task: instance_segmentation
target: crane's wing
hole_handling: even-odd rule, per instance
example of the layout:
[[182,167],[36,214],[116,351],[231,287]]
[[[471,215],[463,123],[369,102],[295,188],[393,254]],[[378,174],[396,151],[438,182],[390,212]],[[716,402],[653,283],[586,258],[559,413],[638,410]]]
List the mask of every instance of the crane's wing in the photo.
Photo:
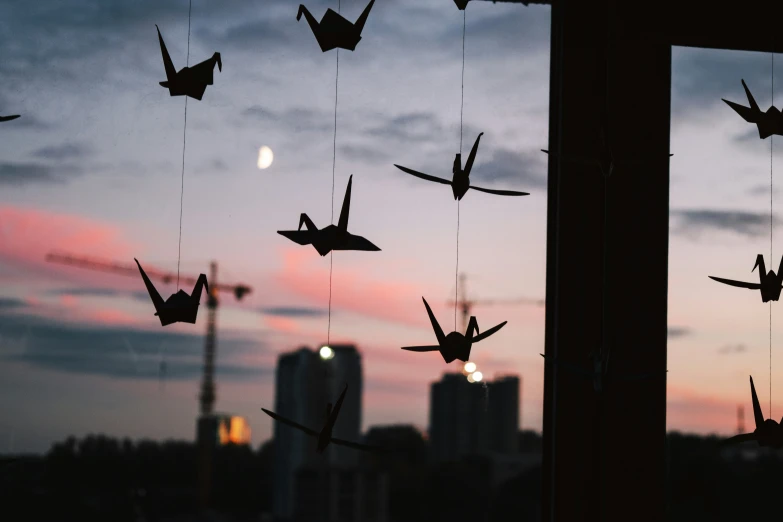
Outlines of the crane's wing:
[[14,120],[20,117],[20,115],[11,115],[7,116],[0,116],[0,122],[5,122],[9,121]]
[[757,123],[757,119],[756,117],[758,113],[752,109],[748,107],[743,106],[734,102],[729,101],[725,99],[721,99],[733,109],[746,121],[752,123]]
[[333,248],[333,250],[369,251],[378,251],[382,250],[364,237],[347,233],[343,241]]
[[529,195],[529,193],[523,192],[506,190],[488,189],[470,185],[470,188],[476,190],[492,194],[508,196],[522,196]]
[[539,354],[543,357],[549,362],[563,367],[563,368],[588,378],[593,378],[593,373],[579,366],[575,365],[565,362],[553,360],[553,359],[543,354]]
[[738,281],[711,276],[707,276],[716,281],[732,286],[743,288],[756,290],[761,288],[761,283],[751,283]]
[[334,407],[331,412],[327,421],[327,425],[329,425],[333,427],[341,408],[348,388],[347,382]]
[[300,430],[311,436],[318,437],[319,433],[315,431],[276,414],[276,413],[270,411],[263,408],[262,409],[265,413],[274,419],[295,428]]
[[384,452],[388,451],[383,448],[376,446],[367,445],[356,443],[334,438],[332,438],[329,442],[339,445],[348,447],[359,450],[373,452]]
[[354,26],[357,32],[361,34],[367,19],[374,4],[375,0],[371,0],[359,17],[355,23]]
[[722,445],[734,443],[739,443],[757,440],[755,434],[750,433],[748,434],[740,434],[724,440],[720,444]]
[[430,345],[428,346],[413,346],[403,347],[400,349],[404,350],[416,352],[423,352],[438,351],[441,347],[437,345]]
[[435,334],[440,346],[446,346],[446,337],[443,331],[433,313],[426,300],[422,297],[423,301],[433,328]]
[[478,136],[469,154],[464,170],[465,173],[469,176],[476,157],[477,151],[481,137],[484,133],[482,131]]
[[160,312],[164,305],[164,301],[147,275],[144,271],[137,259],[134,258],[144,282],[149,295],[157,312]]
[[764,418],[756,392],[753,381],[751,375],[750,381],[752,396],[752,401],[754,414],[754,418],[755,424],[757,429],[764,424]]
[[307,230],[300,230],[298,231],[277,231],[277,233],[295,242],[300,245],[308,245],[312,243],[312,232]]
[[176,70],[173,63],[159,29],[156,24],[156,28],[158,33],[160,46],[166,74],[168,81],[171,81],[176,75]]
[[350,208],[351,199],[352,179],[352,174],[349,178],[349,180],[345,194],[344,199],[339,218],[338,224],[338,228],[346,233],[348,224]]
[[488,337],[496,332],[502,328],[507,322],[506,320],[500,324],[488,330],[487,330],[480,334],[470,339],[472,343],[476,343]]
[[451,181],[429,175],[395,164],[395,168],[396,167],[404,172],[423,179],[430,181],[444,184],[451,185],[452,183]]
[[758,123],[758,118],[761,114],[760,109],[743,79],[741,80],[742,84],[748,100],[750,107],[746,107],[724,99],[722,100],[733,109],[744,119],[748,122],[754,123]]

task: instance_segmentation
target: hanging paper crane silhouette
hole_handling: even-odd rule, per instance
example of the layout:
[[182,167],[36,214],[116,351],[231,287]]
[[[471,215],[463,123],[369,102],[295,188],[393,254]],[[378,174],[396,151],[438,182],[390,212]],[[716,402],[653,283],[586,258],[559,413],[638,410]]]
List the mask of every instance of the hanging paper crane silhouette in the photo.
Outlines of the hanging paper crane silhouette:
[[446,363],[450,363],[456,359],[458,359],[464,362],[468,362],[472,345],[490,336],[502,328],[507,322],[506,320],[481,334],[474,336],[474,332],[478,334],[479,330],[476,317],[472,315],[469,321],[465,335],[455,331],[445,336],[443,331],[425,299],[422,297],[425,306],[439,345],[401,347],[404,350],[417,352],[440,351]]
[[765,113],[761,111],[743,79],[741,79],[750,107],[746,107],[725,99],[721,99],[739,114],[745,121],[756,124],[761,139],[765,139],[771,135],[783,135],[783,115],[780,110],[772,105]]
[[515,196],[524,196],[530,193],[504,190],[487,189],[471,185],[469,178],[483,131],[479,134],[469,155],[464,170],[462,167],[460,152],[456,155],[453,165],[453,177],[451,181],[426,174],[395,164],[393,165],[402,171],[415,176],[430,181],[448,185],[451,185],[455,200],[461,200],[470,188],[480,191],[496,195]]
[[759,283],[750,283],[709,276],[713,280],[732,286],[756,290],[760,290],[763,303],[770,301],[778,301],[783,287],[783,258],[782,256],[777,275],[773,270],[766,272],[764,258],[762,254],[758,254],[752,271],[759,267]]
[[[750,381],[752,396],[752,401],[756,428],[753,433],[743,434],[737,435],[723,441],[723,444],[751,441],[756,441],[760,447],[770,447],[776,449],[783,447],[783,426],[772,419],[765,420],[758,400],[753,381],[751,376]],[[783,423],[783,418],[780,422]]]
[[20,115],[11,115],[9,116],[0,116],[0,122],[5,122],[14,120],[20,117]]
[[[580,376],[591,379],[596,393],[600,393],[604,390],[605,386],[614,380],[637,380],[650,378],[659,375],[658,373],[630,374],[618,374],[615,372],[609,373],[609,359],[611,348],[607,348],[604,356],[600,348],[596,348],[589,355],[591,370],[550,357],[540,354],[548,362],[558,365],[571,372]],[[667,369],[664,373],[668,373]]]
[[347,383],[344,389],[333,409],[331,403],[327,404],[325,425],[320,432],[310,429],[295,422],[263,408],[261,409],[269,416],[278,421],[293,427],[313,437],[318,439],[316,451],[319,454],[323,453],[330,443],[365,451],[384,451],[383,448],[355,443],[335,438],[332,437],[332,432],[341,408],[348,387]]
[[167,80],[159,83],[161,86],[167,88],[172,96],[188,96],[197,100],[201,100],[208,85],[213,85],[213,71],[216,63],[222,73],[222,62],[220,52],[215,52],[212,57],[196,65],[182,68],[178,73],[174,66],[159,29],[156,24]]
[[159,317],[162,326],[166,326],[173,323],[179,322],[195,324],[202,291],[202,288],[206,288],[208,294],[209,292],[207,278],[205,274],[200,274],[191,295],[180,289],[177,293],[173,294],[164,302],[162,298],[142,268],[137,259],[134,258],[141,274],[148,292],[156,310],[155,316]]
[[[381,251],[378,247],[363,237],[354,235],[347,231],[351,197],[352,177],[351,174],[346,191],[339,219],[338,225],[332,224],[322,229],[318,228],[305,212],[300,215],[299,227],[297,231],[278,231],[278,233],[301,245],[313,245],[320,255],[324,256],[333,250],[376,251]],[[303,223],[307,230],[301,230]]]
[[323,52],[338,48],[354,51],[361,38],[361,34],[375,0],[371,0],[354,25],[329,7],[324,15],[320,23],[316,21],[309,11],[304,5],[300,4],[296,19],[298,20],[304,15],[319,45]]
[[[598,133],[600,144],[599,152],[596,158],[587,158],[578,156],[562,155],[545,149],[541,149],[542,152],[556,157],[562,160],[589,166],[597,166],[606,179],[613,174],[616,165],[628,166],[637,165],[644,165],[648,161],[638,160],[630,160],[626,159],[616,160],[612,152],[609,142],[603,129],[599,127]],[[672,152],[667,157],[673,157]]]

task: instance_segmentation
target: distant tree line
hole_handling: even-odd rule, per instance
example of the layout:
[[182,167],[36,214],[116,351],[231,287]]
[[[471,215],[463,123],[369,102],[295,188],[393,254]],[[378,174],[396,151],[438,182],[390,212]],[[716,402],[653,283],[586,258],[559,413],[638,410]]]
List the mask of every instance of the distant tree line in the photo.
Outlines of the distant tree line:
[[[195,513],[198,505],[197,490],[197,449],[194,443],[175,441],[164,442],[119,440],[100,435],[90,435],[81,440],[70,437],[64,442],[56,443],[44,457],[30,457],[0,458],[0,495],[4,512],[25,513],[24,520],[71,521],[110,521],[165,520],[174,516]],[[270,440],[256,451],[248,446],[225,446],[216,448],[214,457],[212,501],[215,511],[230,515],[237,520],[258,520],[258,513],[271,510],[271,485],[272,445]]]
[[[46,456],[0,457],[0,499],[4,513],[24,513],[8,520],[132,522],[144,521],[197,520],[197,449],[193,443],[172,441],[163,442],[119,440],[92,434],[80,440],[71,437],[54,445]],[[381,444],[393,442],[397,450],[393,454],[364,456],[364,464],[388,472],[390,521],[399,522],[431,522],[441,520],[538,521],[540,516],[541,466],[530,469],[491,489],[491,462],[483,456],[467,456],[458,462],[436,463],[428,461],[428,443],[417,431],[403,429],[368,434],[367,443]],[[719,439],[671,433],[667,436],[667,519],[674,522],[700,520],[715,522],[753,518],[775,512],[770,501],[783,483],[783,460],[777,452],[756,451],[754,444],[727,449],[719,447]],[[259,514],[271,512],[274,444],[270,440],[255,450],[248,446],[226,446],[215,449],[212,507],[228,521],[259,520]],[[527,453],[541,452],[541,436],[534,432],[520,432],[520,452]]]

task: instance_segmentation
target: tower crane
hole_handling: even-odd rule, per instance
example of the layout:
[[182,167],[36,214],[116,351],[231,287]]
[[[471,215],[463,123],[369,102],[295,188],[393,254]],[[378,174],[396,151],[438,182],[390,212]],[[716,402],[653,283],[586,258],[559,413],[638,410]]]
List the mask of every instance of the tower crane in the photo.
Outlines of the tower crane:
[[[516,304],[532,305],[542,307],[546,305],[543,299],[522,298],[510,299],[469,299],[467,296],[467,289],[466,285],[467,275],[462,272],[459,276],[459,290],[458,294],[462,297],[455,303],[461,310],[461,331],[466,331],[468,322],[473,306]],[[447,302],[448,306],[455,306],[454,300]]]
[[[217,261],[210,262],[209,291],[207,302],[208,314],[205,344],[203,374],[199,399],[200,403],[200,411],[202,415],[211,415],[214,410],[214,405],[216,397],[214,379],[214,367],[216,328],[216,314],[219,302],[217,296],[218,292],[232,292],[237,300],[241,300],[246,295],[252,292],[252,288],[247,285],[241,284],[233,285],[217,283]],[[92,259],[57,253],[48,253],[45,261],[87,269],[136,277],[140,276],[136,265],[109,261]],[[157,279],[167,283],[177,280],[178,275],[154,269],[144,269],[151,279]],[[193,285],[198,281],[196,277],[179,275],[179,282],[188,285]]]
[[[245,284],[229,285],[217,283],[217,262],[213,260],[210,264],[209,289],[207,301],[208,315],[205,342],[203,373],[199,397],[200,409],[201,414],[197,423],[198,471],[200,487],[200,502],[202,507],[209,506],[212,481],[213,442],[210,437],[216,429],[214,410],[216,396],[214,378],[214,367],[216,332],[216,316],[218,305],[218,292],[232,292],[238,301],[253,290]],[[137,277],[140,275],[134,265],[116,262],[94,260],[83,257],[77,257],[66,254],[49,253],[46,257],[46,261],[95,270]],[[158,279],[168,283],[176,280],[187,285],[195,284],[198,278],[170,273],[148,268],[145,273],[152,279]]]

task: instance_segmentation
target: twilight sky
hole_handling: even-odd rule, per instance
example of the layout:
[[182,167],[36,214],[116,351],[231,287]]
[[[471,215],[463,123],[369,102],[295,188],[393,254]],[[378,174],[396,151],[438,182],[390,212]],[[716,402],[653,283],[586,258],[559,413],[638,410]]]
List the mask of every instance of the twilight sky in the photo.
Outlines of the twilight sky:
[[[0,451],[46,451],[53,441],[97,431],[117,436],[191,439],[194,435],[206,309],[196,325],[160,326],[140,279],[47,264],[43,257],[51,249],[127,263],[137,256],[143,265],[176,272],[184,101],[157,85],[165,78],[154,25],[158,23],[176,67],[185,66],[188,0],[39,1],[30,2],[0,2],[0,113],[23,116],[0,127],[0,445]],[[253,285],[254,293],[240,303],[225,295],[219,313],[217,410],[249,417],[255,445],[271,436],[271,423],[259,408],[274,404],[274,367],[277,355],[302,345],[316,346],[326,340],[329,260],[274,233],[295,227],[304,211],[321,227],[330,223],[335,53],[322,53],[305,22],[296,23],[296,1],[194,0],[189,63],[194,65],[220,50],[224,66],[201,102],[189,100],[181,263],[184,274],[206,273],[210,259],[220,261],[219,280]],[[365,388],[363,426],[403,422],[427,428],[429,385],[448,369],[440,357],[404,353],[398,347],[435,341],[420,297],[425,296],[445,329],[453,327],[453,311],[444,304],[454,292],[456,208],[449,189],[401,174],[393,162],[448,178],[459,141],[462,15],[450,0],[394,0],[375,4],[356,52],[340,52],[335,211],[339,210],[349,175],[354,175],[350,230],[375,242],[383,252],[338,252],[334,257],[332,341],[357,343],[363,355]],[[719,98],[746,103],[739,78],[744,78],[764,110],[770,103],[770,56],[761,54],[677,48],[673,60],[668,415],[668,429],[728,433],[734,429],[737,404],[750,407],[747,375],[752,372],[766,413],[768,401],[768,312],[756,294],[710,282],[706,274],[748,280],[756,253],[769,259],[769,146]],[[468,151],[479,132],[484,131],[472,177],[483,185],[531,192],[527,198],[503,198],[469,191],[460,208],[460,270],[469,274],[469,294],[484,298],[544,297],[547,163],[538,149],[547,147],[549,44],[549,7],[474,3],[468,7],[463,147]],[[473,350],[474,360],[489,379],[504,372],[522,375],[522,428],[541,429],[544,312],[532,306],[486,306],[473,310],[482,329],[508,319],[508,326]],[[259,171],[255,162],[262,144],[275,151],[273,166]],[[342,12],[353,21],[365,6],[365,0],[342,0]],[[318,20],[334,0],[309,0],[308,6]],[[169,377],[161,389],[156,376],[162,355],[168,363]],[[159,284],[165,298],[177,288]]]

